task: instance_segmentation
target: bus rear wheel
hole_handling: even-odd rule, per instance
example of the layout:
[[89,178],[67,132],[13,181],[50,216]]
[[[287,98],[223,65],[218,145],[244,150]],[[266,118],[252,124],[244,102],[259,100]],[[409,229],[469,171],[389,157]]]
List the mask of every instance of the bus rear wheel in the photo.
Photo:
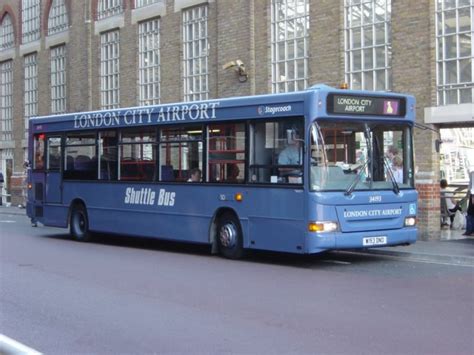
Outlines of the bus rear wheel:
[[91,234],[89,230],[88,219],[86,208],[81,204],[77,204],[72,207],[70,222],[70,233],[73,238],[78,241],[86,242],[91,240]]
[[231,259],[237,259],[242,258],[244,254],[242,233],[240,223],[235,215],[227,212],[222,215],[219,220],[217,231],[217,239],[220,253],[225,257]]

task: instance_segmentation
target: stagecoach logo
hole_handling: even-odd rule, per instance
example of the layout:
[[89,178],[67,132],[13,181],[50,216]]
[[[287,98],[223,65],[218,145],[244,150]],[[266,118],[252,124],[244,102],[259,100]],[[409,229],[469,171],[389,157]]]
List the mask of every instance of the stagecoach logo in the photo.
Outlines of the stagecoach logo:
[[148,188],[144,188],[136,189],[132,187],[127,187],[125,191],[124,202],[125,204],[134,205],[150,205],[167,206],[171,207],[174,206],[175,202],[176,193],[174,192],[167,191],[164,189],[160,189],[158,193],[158,198],[156,198],[156,193],[154,189]]
[[123,125],[129,126],[147,124],[153,124],[165,122],[186,121],[208,120],[216,118],[216,109],[220,103],[218,102],[209,102],[207,103],[199,103],[187,105],[188,104],[170,106],[143,108],[130,109],[123,111],[103,111],[99,112],[78,114],[74,116],[74,128],[82,129],[87,128],[109,127]]
[[286,105],[284,106],[259,106],[257,109],[258,114],[261,115],[269,114],[273,115],[277,113],[281,113],[290,112],[292,111],[292,106],[290,105]]

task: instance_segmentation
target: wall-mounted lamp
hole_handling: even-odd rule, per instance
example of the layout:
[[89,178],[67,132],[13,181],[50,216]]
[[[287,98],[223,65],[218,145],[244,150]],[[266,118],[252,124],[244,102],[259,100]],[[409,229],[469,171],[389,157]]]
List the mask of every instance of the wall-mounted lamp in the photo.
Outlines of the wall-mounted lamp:
[[248,74],[246,71],[245,65],[244,64],[241,60],[237,59],[238,60],[228,62],[223,65],[223,69],[226,70],[232,68],[234,68],[235,72],[238,74],[240,83],[241,82],[246,82],[248,79]]

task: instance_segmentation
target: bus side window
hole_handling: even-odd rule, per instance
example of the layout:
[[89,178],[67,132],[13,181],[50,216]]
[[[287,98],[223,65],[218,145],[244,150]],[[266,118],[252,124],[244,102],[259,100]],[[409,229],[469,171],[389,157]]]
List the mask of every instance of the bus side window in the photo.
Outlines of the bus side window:
[[99,133],[99,180],[117,180],[117,143],[118,145],[117,132],[115,131],[105,131]]
[[303,118],[290,118],[273,122],[257,122],[251,128],[250,173],[250,183],[256,183],[301,184],[303,173]]
[[203,156],[203,126],[192,126],[165,128],[160,130],[160,142],[159,149],[160,173],[159,180],[164,181],[187,182],[190,177],[190,171],[194,169],[198,169],[202,172]]
[[47,152],[47,169],[50,170],[54,170],[56,171],[60,169],[61,159],[61,138],[59,137],[49,137],[48,139]]
[[40,134],[35,136],[34,149],[34,164],[33,168],[36,170],[43,170],[45,166],[44,162],[45,144],[45,140],[44,142],[45,137],[44,134]]
[[245,178],[245,148],[246,144],[245,129],[245,125],[240,123],[227,123],[223,124],[215,124],[209,126],[208,135],[208,172],[207,181],[219,183],[243,183]]
[[66,155],[63,177],[64,179],[85,180],[97,180],[98,170],[98,163],[96,153],[96,137],[95,133],[71,133],[67,135],[65,143],[65,157]]

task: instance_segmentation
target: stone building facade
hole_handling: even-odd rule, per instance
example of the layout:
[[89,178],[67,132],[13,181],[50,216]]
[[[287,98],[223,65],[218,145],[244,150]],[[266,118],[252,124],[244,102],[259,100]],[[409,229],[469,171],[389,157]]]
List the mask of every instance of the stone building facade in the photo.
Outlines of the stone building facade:
[[[417,122],[428,125],[430,129],[415,131],[416,182],[419,193],[419,222],[421,238],[439,237],[439,155],[435,148],[438,130],[443,124],[472,126],[473,70],[472,30],[463,27],[467,13],[472,28],[473,14],[473,1],[387,0],[126,0],[0,0],[0,88],[2,133],[0,139],[0,169],[8,177],[3,192],[15,204],[22,203],[25,151],[27,146],[25,121],[28,116],[47,115],[54,113],[96,110],[107,107],[139,106],[149,97],[153,102],[166,103],[199,98],[214,98],[288,91],[320,83],[337,86],[346,81],[354,88],[384,89],[412,94],[417,98]],[[471,72],[467,73],[464,60],[458,60],[458,67],[470,80],[457,80],[458,87],[440,88],[441,79],[437,78],[437,63],[448,65],[439,57],[437,41],[443,41],[438,32],[440,27],[448,24],[453,11],[453,7],[460,41],[470,34],[470,55],[462,54],[458,45],[458,54],[470,60]],[[365,31],[361,41],[374,41],[373,57],[362,59],[362,74],[351,69],[357,59],[360,31]],[[384,27],[382,38],[385,61],[379,74],[372,74],[368,61],[378,61],[377,31],[380,26]],[[457,90],[458,99],[448,103],[439,98],[440,90]],[[140,35],[157,52],[141,57]],[[303,25],[301,41],[293,40],[288,27]],[[460,113],[454,123],[442,111],[446,105]],[[359,78],[383,75],[381,87]],[[244,64],[246,77],[240,75],[234,65],[238,59]],[[279,36],[283,37],[283,49],[276,51]],[[284,75],[277,75],[277,65],[285,66]],[[157,37],[148,37],[142,31],[155,31]],[[283,62],[278,64],[277,53],[284,51]],[[197,63],[202,72],[186,67]],[[201,96],[189,95],[189,86]],[[279,22],[279,16],[296,20]],[[145,69],[150,60],[155,63],[152,69]],[[188,48],[185,43],[187,35],[192,37]],[[289,52],[291,44],[294,51],[303,50],[301,54]],[[187,51],[199,54],[194,59]],[[146,81],[155,81],[152,85],[146,85]],[[204,31],[199,34],[186,31]]]

